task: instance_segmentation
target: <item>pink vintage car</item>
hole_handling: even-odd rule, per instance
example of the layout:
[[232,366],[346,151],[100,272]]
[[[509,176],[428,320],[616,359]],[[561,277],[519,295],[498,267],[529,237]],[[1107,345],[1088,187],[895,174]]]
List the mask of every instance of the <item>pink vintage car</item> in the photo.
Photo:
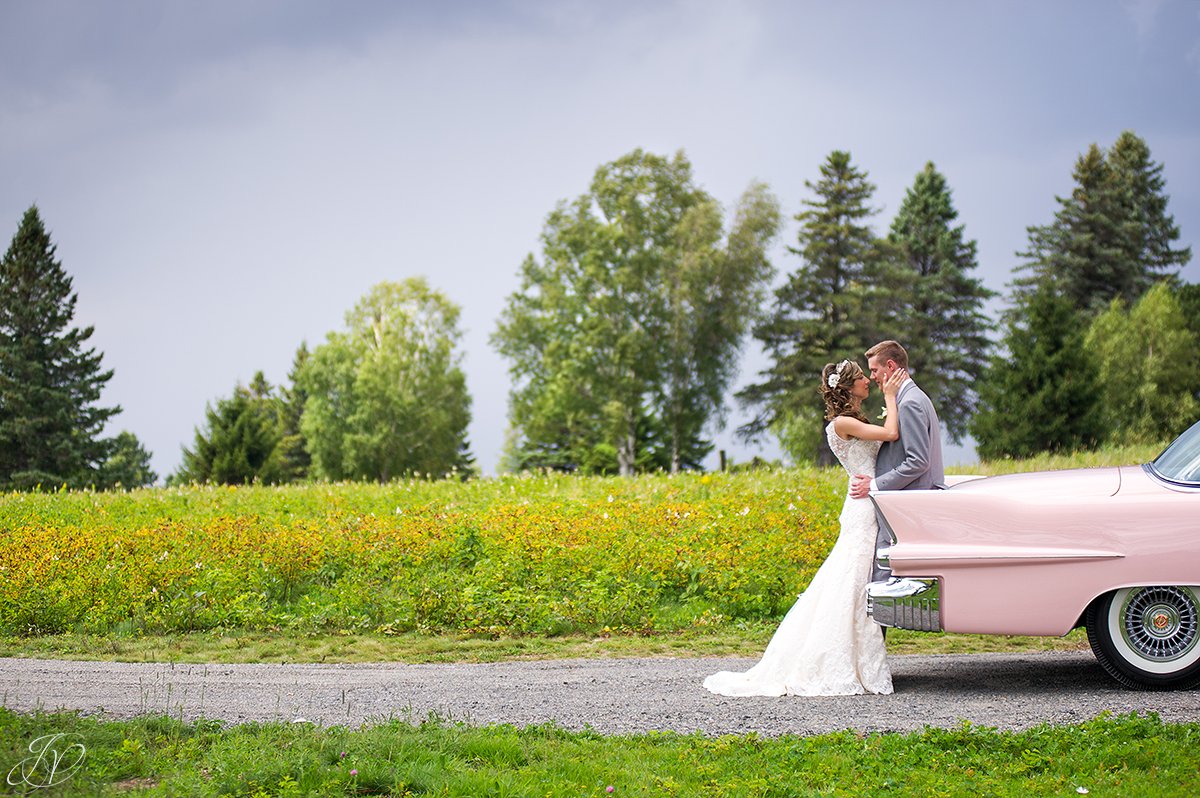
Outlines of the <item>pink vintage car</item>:
[[1196,423],[1150,464],[961,479],[947,490],[881,492],[872,496],[892,545],[878,550],[880,564],[892,568],[893,578],[868,585],[868,612],[883,626],[945,632],[1058,636],[1084,625],[1096,659],[1110,675],[1125,686],[1140,688],[1189,688],[1200,684],[1200,424]]

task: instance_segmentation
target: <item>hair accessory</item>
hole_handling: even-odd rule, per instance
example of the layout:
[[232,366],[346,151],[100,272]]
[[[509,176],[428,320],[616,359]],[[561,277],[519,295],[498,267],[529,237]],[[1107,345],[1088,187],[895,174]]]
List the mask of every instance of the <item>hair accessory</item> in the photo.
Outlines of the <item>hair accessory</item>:
[[848,359],[842,361],[829,376],[827,379],[827,383],[830,388],[835,388],[839,384],[844,368],[849,365],[850,361]]

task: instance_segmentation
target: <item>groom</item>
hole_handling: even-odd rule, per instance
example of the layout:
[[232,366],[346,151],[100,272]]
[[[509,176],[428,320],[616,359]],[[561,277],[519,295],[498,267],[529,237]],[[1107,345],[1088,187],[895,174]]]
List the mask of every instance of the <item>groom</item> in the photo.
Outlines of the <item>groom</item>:
[[[897,398],[899,430],[899,440],[882,444],[876,462],[876,476],[856,475],[852,481],[850,495],[857,499],[866,498],[871,491],[943,488],[944,477],[939,420],[929,397],[909,378],[901,384]],[[871,378],[881,387],[888,377],[898,369],[908,369],[908,355],[897,341],[888,340],[877,344],[866,352]],[[875,563],[872,578],[876,581],[887,579],[891,572]],[[884,527],[880,525],[876,547],[887,546],[890,542]]]

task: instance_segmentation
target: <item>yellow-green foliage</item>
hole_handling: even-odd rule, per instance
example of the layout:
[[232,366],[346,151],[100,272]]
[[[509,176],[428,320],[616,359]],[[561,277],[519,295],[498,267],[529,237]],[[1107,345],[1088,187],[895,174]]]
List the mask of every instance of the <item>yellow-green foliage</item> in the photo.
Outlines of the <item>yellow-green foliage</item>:
[[[191,487],[112,493],[69,492],[0,495],[0,633],[181,631],[214,628],[458,632],[552,635],[576,631],[664,631],[778,617],[791,605],[833,545],[847,476],[840,469],[803,468],[727,475],[651,475],[631,479],[533,475],[483,480],[231,488]],[[1019,462],[964,469],[975,472],[1019,470]],[[1136,462],[1130,450],[1118,450],[1108,460]],[[1090,455],[1087,464],[1100,464],[1106,455]]]
[[552,634],[581,629],[650,630],[778,615],[802,589],[833,543],[844,477],[832,471],[809,469],[746,475],[650,476],[634,479],[531,476],[469,481],[237,488],[197,487],[141,490],[126,494],[10,494],[1,499],[0,630],[12,634],[110,630],[116,628],[181,630],[219,627],[463,631]]

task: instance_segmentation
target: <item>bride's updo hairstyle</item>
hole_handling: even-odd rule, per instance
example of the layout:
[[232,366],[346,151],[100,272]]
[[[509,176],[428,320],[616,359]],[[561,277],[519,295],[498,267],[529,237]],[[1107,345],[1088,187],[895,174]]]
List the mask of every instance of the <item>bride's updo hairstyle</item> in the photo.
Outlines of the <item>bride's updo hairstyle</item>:
[[825,420],[831,420],[838,416],[851,416],[866,423],[870,423],[861,410],[861,403],[850,392],[855,381],[863,377],[864,372],[856,361],[844,360],[839,363],[827,363],[822,371],[820,391],[825,403]]

